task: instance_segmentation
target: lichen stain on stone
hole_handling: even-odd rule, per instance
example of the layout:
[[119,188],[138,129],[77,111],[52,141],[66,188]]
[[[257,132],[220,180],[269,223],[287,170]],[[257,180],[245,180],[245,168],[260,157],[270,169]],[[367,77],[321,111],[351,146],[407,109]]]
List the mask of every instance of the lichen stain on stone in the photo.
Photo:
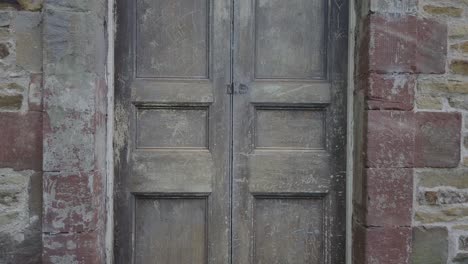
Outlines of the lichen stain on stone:
[[24,233],[31,223],[32,222],[40,220],[38,216],[30,215],[29,208],[29,188],[31,177],[34,172],[32,171],[26,171],[18,172],[11,169],[0,169],[0,234],[7,234],[13,238],[18,243],[24,241]]

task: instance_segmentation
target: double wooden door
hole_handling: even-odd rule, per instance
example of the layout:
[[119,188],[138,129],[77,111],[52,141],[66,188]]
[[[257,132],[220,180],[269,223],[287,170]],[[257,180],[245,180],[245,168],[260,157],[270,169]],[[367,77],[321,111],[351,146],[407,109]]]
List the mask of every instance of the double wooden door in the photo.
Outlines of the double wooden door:
[[344,263],[345,247],[345,171],[347,36],[347,0],[118,0],[117,4],[116,75],[116,92],[114,141],[116,170],[115,199],[115,263],[206,264],[259,264]]

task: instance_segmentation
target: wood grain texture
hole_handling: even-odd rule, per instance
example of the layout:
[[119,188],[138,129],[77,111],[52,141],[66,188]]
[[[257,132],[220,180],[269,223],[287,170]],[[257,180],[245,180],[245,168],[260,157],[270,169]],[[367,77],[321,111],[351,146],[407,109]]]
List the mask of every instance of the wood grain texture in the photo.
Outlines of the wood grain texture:
[[137,0],[137,21],[136,72],[138,77],[170,77],[208,78],[208,34],[209,8],[206,0],[193,0],[189,1],[179,0]]
[[255,77],[259,79],[272,78],[299,79],[323,79],[326,65],[326,44],[325,39],[327,11],[324,0],[292,0],[288,1],[280,0],[255,0],[255,8],[254,13],[256,53],[255,60]]
[[264,198],[258,197],[255,199],[254,228],[254,263],[261,264],[319,264],[323,263],[322,253],[324,240],[323,221],[323,202],[319,199],[295,198]]
[[207,237],[206,233],[207,229],[206,219],[207,207],[206,199],[175,198],[173,199],[154,197],[156,198],[137,198],[135,209],[135,263],[153,263],[176,264],[184,263],[203,264],[207,263],[207,245],[206,241]]

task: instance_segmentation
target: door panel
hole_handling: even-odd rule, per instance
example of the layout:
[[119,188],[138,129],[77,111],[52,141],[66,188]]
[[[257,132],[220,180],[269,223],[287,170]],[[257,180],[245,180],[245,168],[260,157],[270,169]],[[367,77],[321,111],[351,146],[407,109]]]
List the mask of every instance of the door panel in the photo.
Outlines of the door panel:
[[116,202],[115,253],[116,263],[175,263],[229,263],[230,235],[230,146],[231,102],[230,95],[226,94],[226,84],[231,82],[230,71],[230,0],[143,0],[125,1],[118,1],[118,38],[116,42],[116,115],[117,123],[115,140],[116,158]]
[[345,220],[345,120],[346,54],[346,39],[343,35],[346,31],[346,1],[304,0],[283,1],[279,0],[240,0],[234,2],[234,37],[233,78],[237,93],[233,100],[233,194],[232,255],[234,264],[261,263],[344,263]]
[[116,123],[114,140],[116,185],[115,263],[152,263],[255,264],[344,263],[345,221],[345,164],[347,36],[347,0],[117,0],[118,22],[116,45],[116,96],[115,113]]

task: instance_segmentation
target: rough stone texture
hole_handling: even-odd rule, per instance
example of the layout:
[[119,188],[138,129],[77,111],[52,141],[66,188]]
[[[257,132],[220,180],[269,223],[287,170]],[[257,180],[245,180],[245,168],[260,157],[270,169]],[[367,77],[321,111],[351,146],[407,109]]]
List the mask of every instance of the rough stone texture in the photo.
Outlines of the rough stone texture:
[[104,205],[103,189],[102,182],[102,175],[95,173],[80,173],[76,175],[64,175],[64,173],[46,173],[44,185],[44,210],[43,231],[51,233],[87,232],[96,230],[104,224],[100,213],[98,209],[102,209]]
[[368,78],[365,78],[364,84],[361,84],[367,88],[367,101],[368,109],[381,110],[409,110],[413,109],[414,93],[416,82],[414,76],[410,75],[402,75],[396,74],[390,75],[370,74]]
[[412,167],[414,163],[415,130],[414,123],[414,116],[412,112],[394,111],[367,111],[367,118],[368,125],[367,136],[366,163],[368,168],[399,168]]
[[418,109],[423,109],[438,110],[442,110],[443,108],[443,103],[441,98],[436,97],[432,96],[423,95],[416,98],[416,105]]
[[434,188],[442,186],[448,186],[453,187],[459,189],[468,189],[468,169],[462,168],[458,169],[427,169],[419,171],[415,174],[418,179],[418,186],[428,188]]
[[459,245],[458,249],[466,251],[468,251],[468,236],[467,236],[464,235],[459,237],[459,241],[458,245]]
[[441,6],[429,5],[425,5],[424,7],[423,5],[423,10],[428,13],[432,15],[444,15],[454,17],[461,17],[463,13],[463,10],[464,9],[451,6]]
[[93,233],[53,234],[44,234],[43,239],[44,246],[43,253],[43,264],[64,264],[73,263],[100,264],[104,263],[101,257],[104,253],[101,245],[103,237],[101,232],[91,232]]
[[39,263],[41,254],[41,190],[40,186],[41,174],[35,173],[31,170],[18,172],[8,169],[0,169],[0,263]]
[[416,0],[372,0],[374,1],[370,1],[370,10],[374,12],[387,13],[413,13],[417,11],[417,5],[418,1]]
[[[105,24],[104,20],[106,1],[102,0],[70,1],[47,0],[44,6],[43,28],[44,68],[43,82],[44,138],[44,178],[43,263],[105,263],[104,245],[105,215],[104,191],[105,183],[106,101],[107,89],[105,81],[106,45]],[[36,100],[39,108],[41,100]]]
[[421,73],[445,73],[446,69],[447,47],[447,25],[443,22],[430,19],[424,18],[417,20],[417,42],[415,64],[416,72]]
[[31,11],[38,11],[42,8],[43,0],[17,0],[19,4],[20,4],[23,9]]
[[421,227],[414,227],[413,230],[413,239],[412,260],[412,264],[438,264],[447,263],[448,251],[448,232],[446,228],[442,227],[429,228]]
[[421,112],[416,114],[416,120],[417,124],[416,131],[416,141],[415,146],[416,148],[415,163],[417,167],[454,167],[458,166],[460,161],[461,117],[460,113],[441,113]]
[[367,215],[365,224],[369,226],[410,226],[412,221],[412,206],[413,184],[413,169],[367,169],[366,173],[367,175]]
[[29,71],[34,73],[42,71],[42,32],[41,21],[42,17],[41,13],[35,12],[36,13],[28,12],[18,12],[15,18],[14,22],[16,33],[16,52],[17,54],[16,59],[17,65]]
[[16,170],[31,170],[42,171],[42,114],[38,112],[30,112],[26,114],[0,112],[0,135],[0,167],[8,168],[12,168]]
[[452,73],[457,74],[464,75],[468,75],[468,61],[462,60],[453,60],[450,65],[450,70],[451,68]]
[[[13,1],[3,1],[0,6],[0,132],[0,263],[10,264],[34,264],[41,263],[42,247],[42,115],[40,107],[42,84],[40,80],[42,69],[42,41],[41,12],[29,12]],[[30,1],[28,9],[34,4],[39,1]]]
[[365,262],[357,262],[355,263],[382,264],[410,264],[411,236],[411,228],[401,227],[403,228],[371,228],[363,230],[364,233],[362,239],[364,242],[363,248],[365,257]]

